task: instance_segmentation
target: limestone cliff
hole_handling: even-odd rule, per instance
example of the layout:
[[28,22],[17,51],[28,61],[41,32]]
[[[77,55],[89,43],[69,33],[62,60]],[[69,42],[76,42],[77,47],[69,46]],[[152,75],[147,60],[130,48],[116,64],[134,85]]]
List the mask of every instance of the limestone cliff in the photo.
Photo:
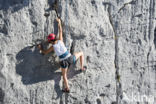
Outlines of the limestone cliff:
[[[51,0],[0,0],[0,78],[0,104],[155,104],[156,102],[156,0],[57,0],[59,1]],[[71,67],[68,72],[68,76],[71,93],[67,94],[62,92],[63,82],[59,68],[58,59],[54,53],[49,54],[44,56],[40,54],[35,44],[42,42],[45,48],[49,46],[44,41],[49,33],[53,33],[57,34],[58,29],[56,19],[57,15],[60,16],[63,24],[63,29],[64,41],[69,51],[74,52],[83,51],[85,56],[85,64],[88,68],[86,72],[79,72],[79,60],[76,65]],[[58,15],[53,7],[55,3],[56,8]],[[49,14],[49,16],[44,16],[45,12]]]

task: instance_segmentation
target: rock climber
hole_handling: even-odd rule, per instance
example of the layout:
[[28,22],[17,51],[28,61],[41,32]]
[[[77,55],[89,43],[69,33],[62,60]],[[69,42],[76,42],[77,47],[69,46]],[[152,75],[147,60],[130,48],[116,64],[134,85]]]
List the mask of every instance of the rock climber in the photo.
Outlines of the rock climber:
[[67,50],[63,41],[63,35],[61,21],[58,17],[56,20],[58,23],[58,27],[59,39],[57,39],[55,34],[52,33],[48,35],[47,39],[48,43],[52,44],[52,45],[49,49],[45,50],[40,46],[42,45],[38,45],[38,47],[42,53],[43,54],[47,54],[54,50],[57,56],[59,57],[61,69],[63,77],[64,85],[65,85],[65,89],[61,90],[64,92],[70,92],[68,82],[67,75],[67,71],[69,67],[69,65],[74,64],[76,63],[76,59],[77,61],[80,57],[80,61],[81,71],[85,71],[87,69],[85,68],[87,67],[83,66],[84,62],[84,56],[83,52],[78,52],[73,54],[73,55],[69,52]]

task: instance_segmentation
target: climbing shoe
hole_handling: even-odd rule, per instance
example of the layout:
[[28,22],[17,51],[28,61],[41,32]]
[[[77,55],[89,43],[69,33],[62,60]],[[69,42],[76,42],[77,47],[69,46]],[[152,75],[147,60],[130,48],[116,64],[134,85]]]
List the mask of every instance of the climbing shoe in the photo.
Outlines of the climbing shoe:
[[62,90],[62,92],[69,93],[70,93],[70,90],[66,88]]
[[81,71],[86,71],[87,70],[87,66],[84,66],[83,69],[81,67],[80,71],[83,72]]

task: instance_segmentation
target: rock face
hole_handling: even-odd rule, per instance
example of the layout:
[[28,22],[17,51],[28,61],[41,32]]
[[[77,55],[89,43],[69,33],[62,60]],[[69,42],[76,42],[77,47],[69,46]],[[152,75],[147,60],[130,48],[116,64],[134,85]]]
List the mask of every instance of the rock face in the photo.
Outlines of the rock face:
[[[0,0],[0,78],[0,104],[155,104],[156,102],[156,21],[156,0],[76,0],[60,0],[56,2],[55,0]],[[88,68],[86,72],[79,72],[79,62],[78,60],[76,66],[71,66],[68,72],[68,76],[71,93],[67,94],[62,92],[63,82],[59,68],[58,59],[54,53],[51,53],[45,56],[41,55],[36,46],[37,43],[42,42],[45,48],[50,47],[45,43],[43,42],[49,33],[53,33],[57,34],[56,12],[54,11],[53,4],[56,4],[58,15],[62,18],[64,41],[69,51],[74,52],[83,51],[85,56],[85,64]],[[45,13],[49,13],[49,16],[44,16]]]

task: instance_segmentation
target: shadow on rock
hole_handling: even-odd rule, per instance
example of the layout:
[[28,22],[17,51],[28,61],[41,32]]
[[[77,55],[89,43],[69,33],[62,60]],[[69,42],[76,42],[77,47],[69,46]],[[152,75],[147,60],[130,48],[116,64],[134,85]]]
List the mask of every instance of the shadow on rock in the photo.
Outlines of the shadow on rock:
[[[56,62],[55,64],[54,58],[50,57],[50,55],[46,55],[46,56],[41,55],[37,49],[36,48],[32,49],[29,48],[31,47],[27,47],[23,49],[16,55],[17,62],[16,65],[16,70],[17,74],[21,75],[22,76],[22,80],[23,84],[32,84],[44,81],[50,80],[54,79],[52,80],[60,80],[61,76],[61,73],[57,72],[58,73],[54,72],[59,68],[59,66]],[[59,79],[56,79],[57,78]]]
[[21,75],[22,76],[22,80],[23,84],[27,85],[50,80],[54,80],[55,84],[54,83],[54,88],[57,94],[57,98],[58,98],[63,95],[62,94],[61,88],[59,84],[59,83],[61,79],[61,73],[59,72],[54,72],[59,69],[59,64],[55,62],[55,59],[49,54],[44,56],[40,54],[38,49],[34,47],[33,49],[29,47],[27,47],[23,49],[16,55],[17,62],[16,65],[16,70],[17,74]]
[[82,71],[80,70],[76,70],[76,66],[75,65],[71,65],[68,70],[68,79],[71,79],[75,76],[82,73]]
[[29,4],[31,0],[0,0],[0,10],[3,10],[8,11],[6,10],[11,9],[12,12],[15,12],[29,5]]

